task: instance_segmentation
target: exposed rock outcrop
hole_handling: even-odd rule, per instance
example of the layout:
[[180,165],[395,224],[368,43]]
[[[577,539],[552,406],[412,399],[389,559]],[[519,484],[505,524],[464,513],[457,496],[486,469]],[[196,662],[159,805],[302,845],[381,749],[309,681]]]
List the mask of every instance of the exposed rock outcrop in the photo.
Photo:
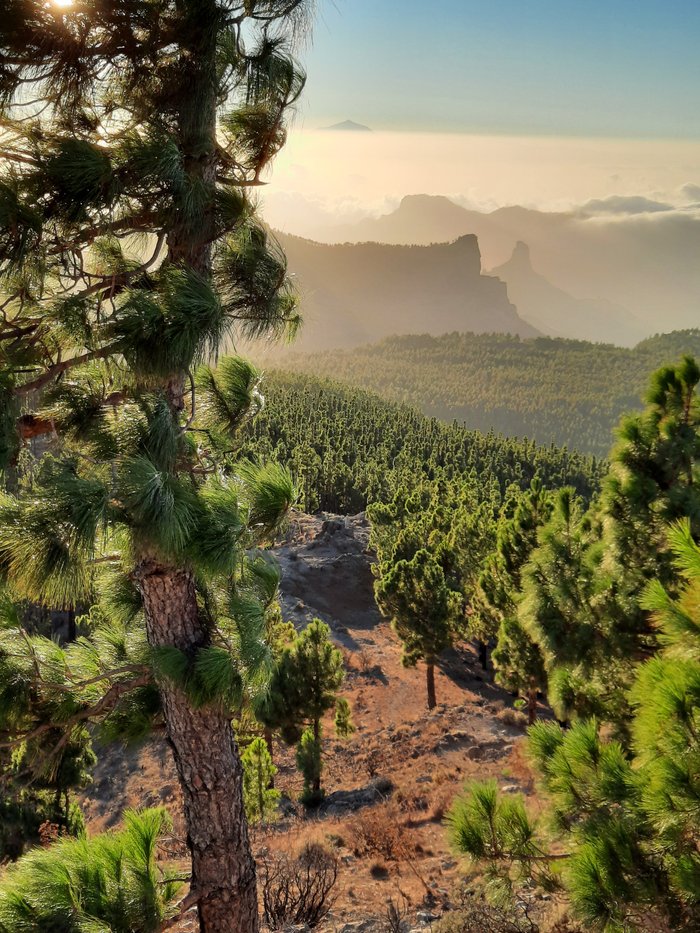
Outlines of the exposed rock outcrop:
[[475,235],[464,235],[453,242],[421,246],[393,246],[376,243],[326,245],[290,236],[280,237],[303,302],[302,309],[306,325],[294,346],[295,350],[307,351],[358,346],[394,334],[425,333],[436,335],[456,331],[513,333],[522,336],[534,336],[539,332],[520,317],[509,299],[505,285],[497,278],[482,274],[480,249]]

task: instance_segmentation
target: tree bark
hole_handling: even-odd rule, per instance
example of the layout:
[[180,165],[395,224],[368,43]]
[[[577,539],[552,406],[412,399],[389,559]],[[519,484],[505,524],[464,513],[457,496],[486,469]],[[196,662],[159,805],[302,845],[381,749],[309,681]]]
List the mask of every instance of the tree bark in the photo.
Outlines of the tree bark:
[[[319,758],[321,753],[320,750],[321,739],[320,720],[316,718],[313,722],[313,733],[315,742],[319,752]],[[321,787],[321,781],[320,768],[319,771],[315,774],[312,788],[315,796],[320,795]]]
[[[251,852],[243,804],[242,767],[230,720],[225,710],[212,705],[196,709],[184,692],[171,682],[163,679],[159,685],[163,704],[167,738],[172,749],[182,791],[192,868],[191,890],[198,898],[199,926],[201,933],[257,933],[259,926],[255,865]],[[149,644],[153,647],[173,646],[191,656],[210,641],[209,629],[199,616],[193,574],[185,569],[168,567],[156,559],[143,559],[137,567],[136,577],[143,599]]]
[[537,718],[537,688],[531,688],[528,692],[527,704],[528,716],[528,724],[533,725]]
[[435,709],[436,703],[435,682],[434,669],[434,662],[431,660],[426,661],[426,673],[427,695],[427,705],[429,710]]
[[[271,729],[265,727],[264,730],[263,735],[270,757],[271,762],[274,764],[274,751],[273,734]],[[270,778],[268,785],[268,790],[271,790],[275,788],[274,774]]]

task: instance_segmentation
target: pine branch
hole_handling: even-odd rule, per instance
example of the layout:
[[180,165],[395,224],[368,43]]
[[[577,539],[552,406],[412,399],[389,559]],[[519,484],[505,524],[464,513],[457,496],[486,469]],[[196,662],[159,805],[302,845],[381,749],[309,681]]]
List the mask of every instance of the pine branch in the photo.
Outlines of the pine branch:
[[[66,730],[58,744],[52,748],[48,754],[44,756],[47,760],[58,752],[68,741],[73,727],[83,722],[96,719],[113,710],[123,695],[137,689],[151,685],[153,681],[150,675],[143,675],[127,682],[114,683],[97,703],[78,712],[64,722],[58,723],[51,722],[42,724],[27,732],[16,734],[14,738],[0,743],[0,750],[12,749],[40,737],[50,731],[60,728]],[[6,731],[0,734],[10,734]]]
[[96,360],[105,359],[119,351],[121,347],[121,340],[96,350],[91,351],[78,357],[74,357],[64,361],[53,364],[40,376],[35,379],[16,387],[14,391],[15,395],[23,396],[39,390],[43,388],[60,375],[73,368]]

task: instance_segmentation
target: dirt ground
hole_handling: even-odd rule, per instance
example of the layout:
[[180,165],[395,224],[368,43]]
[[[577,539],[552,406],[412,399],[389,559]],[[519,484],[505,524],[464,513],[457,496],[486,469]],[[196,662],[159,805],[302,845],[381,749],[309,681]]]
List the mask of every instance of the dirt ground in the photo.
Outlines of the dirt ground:
[[[470,870],[450,852],[442,819],[454,796],[472,779],[495,778],[505,793],[532,792],[532,778],[524,757],[522,716],[512,712],[512,698],[483,677],[473,648],[461,644],[445,655],[436,673],[437,709],[427,711],[424,667],[408,670],[401,665],[399,642],[374,605],[367,521],[363,515],[350,517],[295,515],[284,541],[274,550],[283,570],[282,599],[284,616],[300,627],[316,616],[327,622],[344,654],[347,673],[342,693],[351,703],[356,733],[342,742],[334,736],[331,718],[325,725],[324,782],[327,797],[321,807],[309,813],[297,802],[302,783],[294,764],[294,750],[276,744],[277,786],[283,793],[283,815],[269,830],[254,829],[254,848],[293,852],[309,841],[319,841],[332,848],[340,860],[336,902],[326,930],[360,930],[367,918],[383,916],[389,899],[406,907],[414,928],[425,928],[448,907],[456,886]],[[124,808],[165,805],[172,814],[175,830],[162,855],[180,862],[186,855],[178,785],[166,745],[155,738],[139,750],[111,750],[100,758],[93,785],[84,792],[82,802],[91,832],[117,826]]]

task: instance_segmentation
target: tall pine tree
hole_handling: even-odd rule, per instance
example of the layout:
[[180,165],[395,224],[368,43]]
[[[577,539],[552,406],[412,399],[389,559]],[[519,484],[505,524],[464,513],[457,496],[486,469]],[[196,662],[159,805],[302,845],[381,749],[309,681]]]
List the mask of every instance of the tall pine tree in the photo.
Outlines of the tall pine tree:
[[[200,929],[209,933],[249,933],[258,929],[255,873],[243,813],[241,765],[230,723],[231,700],[248,666],[260,662],[255,618],[233,619],[219,588],[232,589],[248,548],[268,539],[293,495],[288,478],[275,468],[236,467],[225,453],[242,420],[259,405],[254,372],[241,363],[195,373],[197,365],[217,352],[226,336],[281,333],[297,325],[296,303],[286,284],[284,258],[255,217],[251,198],[267,164],[285,142],[284,117],[304,85],[285,45],[304,13],[303,0],[136,0],[53,2],[7,0],[0,21],[0,96],[3,166],[0,179],[1,367],[0,449],[12,488],[20,441],[41,434],[49,438],[54,457],[37,471],[25,496],[2,499],[0,568],[13,594],[56,607],[92,599],[95,568],[112,564],[134,609],[129,625],[143,627],[144,638],[128,631],[117,667],[107,671],[95,641],[77,647],[82,665],[70,666],[44,644],[33,643],[11,686],[22,700],[2,726],[20,740],[27,737],[30,706],[44,703],[69,730],[89,717],[123,710],[128,696],[144,697],[161,710],[182,787]],[[22,641],[10,632],[0,644],[6,663],[13,657]],[[44,660],[52,672],[48,682],[30,683]],[[56,671],[72,683],[61,700]],[[100,669],[90,677],[77,676],[78,667]]]

